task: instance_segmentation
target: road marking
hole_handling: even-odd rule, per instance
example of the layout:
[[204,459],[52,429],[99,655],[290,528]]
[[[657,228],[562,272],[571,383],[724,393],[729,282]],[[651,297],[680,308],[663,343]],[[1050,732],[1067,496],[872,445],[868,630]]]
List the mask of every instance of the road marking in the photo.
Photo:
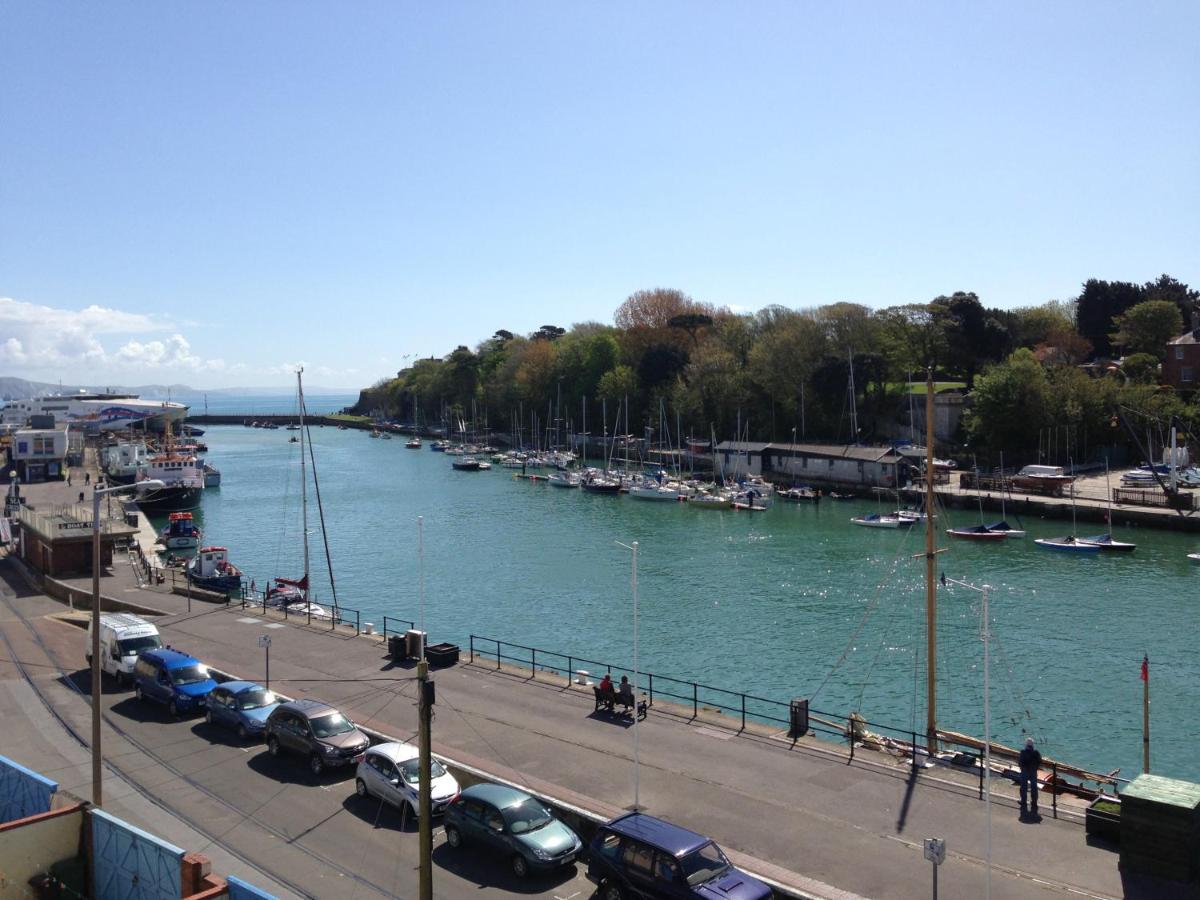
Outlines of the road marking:
[[236,620],[236,622],[248,624],[257,623],[262,620],[254,617],[241,617]]
[[556,894],[552,896],[554,896],[555,900],[573,900],[573,898],[580,896],[582,892],[581,891],[577,891],[565,897]]
[[319,785],[320,788],[325,791],[328,792],[331,790],[329,786],[323,785]]
[[701,726],[694,729],[697,733],[723,740],[729,740],[734,736],[734,732],[728,732]]
[[264,625],[264,627],[274,629],[283,628],[287,626],[283,623],[273,623]]

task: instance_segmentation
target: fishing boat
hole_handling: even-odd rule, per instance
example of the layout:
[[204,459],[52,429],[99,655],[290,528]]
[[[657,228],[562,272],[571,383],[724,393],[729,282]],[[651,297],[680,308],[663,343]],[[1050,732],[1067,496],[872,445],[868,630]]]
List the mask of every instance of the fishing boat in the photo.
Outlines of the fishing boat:
[[221,481],[221,474],[219,470],[210,463],[204,462],[202,467],[204,475],[204,488],[211,488],[220,487]]
[[146,458],[138,468],[135,482],[161,482],[163,486],[150,489],[138,495],[137,503],[144,512],[172,512],[194,509],[199,505],[205,485],[203,465],[197,457],[178,453],[174,447],[170,422],[168,419],[165,437],[165,451]]
[[878,513],[872,513],[867,515],[850,518],[851,523],[862,527],[895,529],[901,527],[901,521],[897,516]]
[[978,525],[970,527],[947,529],[946,533],[951,537],[962,540],[1002,542],[1008,538],[1004,532],[994,531],[987,525]]
[[195,548],[199,545],[202,533],[201,529],[194,523],[192,512],[175,512],[169,514],[168,524],[161,532],[156,541],[169,549]]
[[187,562],[185,569],[189,581],[198,588],[225,593],[240,591],[243,575],[241,571],[228,560],[228,552],[226,547],[211,546],[201,548],[193,558]]

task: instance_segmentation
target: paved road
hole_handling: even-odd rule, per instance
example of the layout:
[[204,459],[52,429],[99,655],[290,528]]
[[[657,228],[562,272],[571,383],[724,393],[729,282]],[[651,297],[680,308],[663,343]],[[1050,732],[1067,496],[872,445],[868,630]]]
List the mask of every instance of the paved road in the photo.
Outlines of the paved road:
[[[283,895],[342,898],[413,897],[417,890],[417,835],[414,822],[379,800],[361,801],[354,793],[352,768],[313,780],[302,759],[272,759],[261,744],[242,745],[227,731],[209,726],[201,719],[173,720],[161,707],[137,702],[130,693],[104,679],[105,757],[115,772],[106,777],[106,808],[187,848],[210,855],[218,873],[231,872]],[[0,605],[0,629],[35,685],[80,735],[89,735],[89,671],[81,670],[86,636],[81,629],[54,619],[28,615],[29,600],[22,601],[23,620],[13,615],[10,592]],[[0,709],[6,726],[0,734],[0,752],[56,779],[80,769],[63,787],[89,797],[86,756],[61,725],[51,719],[2,647]],[[434,847],[435,896],[452,900],[489,894],[581,900],[594,892],[581,867],[573,866],[553,876],[520,881],[510,874],[504,861],[466,849],[452,852],[438,827]],[[138,790],[147,792],[163,805],[154,816],[145,814]],[[35,612],[62,611],[59,605],[38,601]],[[74,766],[61,758],[74,747]],[[79,694],[66,683],[67,678],[84,693]]]

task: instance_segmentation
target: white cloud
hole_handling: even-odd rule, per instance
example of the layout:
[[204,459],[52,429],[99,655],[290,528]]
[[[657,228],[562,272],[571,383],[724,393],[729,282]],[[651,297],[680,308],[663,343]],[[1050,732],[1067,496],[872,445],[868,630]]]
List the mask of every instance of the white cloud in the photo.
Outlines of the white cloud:
[[187,340],[176,332],[165,340],[129,340],[114,352],[107,351],[100,336],[142,334],[171,331],[170,324],[145,315],[93,305],[80,310],[61,309],[0,297],[0,366],[19,366],[23,369],[47,371],[70,371],[96,373],[100,371],[175,370],[187,372],[223,371],[226,363],[219,359],[205,360],[193,353]]

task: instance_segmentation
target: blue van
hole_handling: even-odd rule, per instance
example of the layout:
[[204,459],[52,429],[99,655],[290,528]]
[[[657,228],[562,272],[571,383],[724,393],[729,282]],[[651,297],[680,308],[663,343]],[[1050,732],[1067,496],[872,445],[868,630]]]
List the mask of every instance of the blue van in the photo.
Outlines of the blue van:
[[216,682],[211,677],[207,667],[200,661],[184,653],[168,648],[160,648],[140,653],[134,669],[135,695],[138,700],[151,700],[166,705],[172,716],[178,716],[196,711],[204,707],[209,693],[216,687]]

